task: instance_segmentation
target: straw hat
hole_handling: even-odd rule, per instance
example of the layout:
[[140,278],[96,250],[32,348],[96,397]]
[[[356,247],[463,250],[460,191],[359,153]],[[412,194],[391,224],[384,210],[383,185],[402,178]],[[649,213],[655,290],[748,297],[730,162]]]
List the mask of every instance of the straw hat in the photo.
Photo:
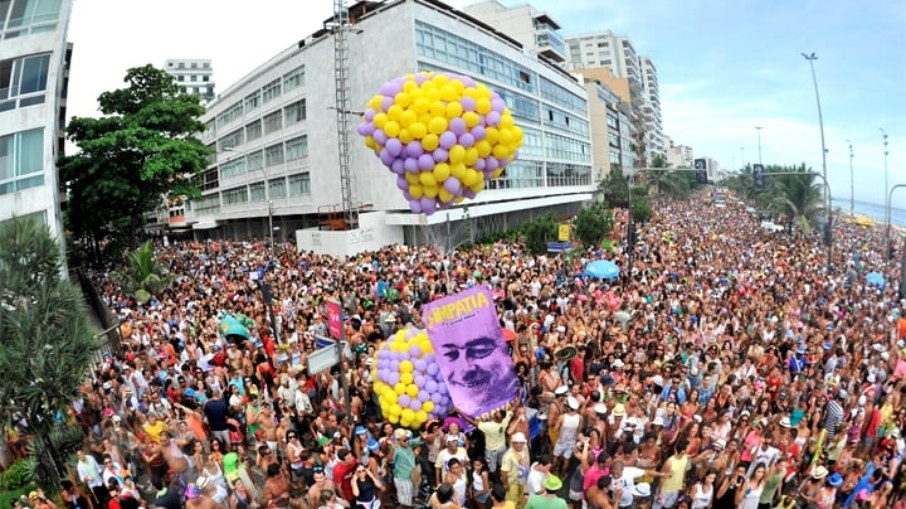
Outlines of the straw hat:
[[818,480],[825,478],[830,472],[823,466],[819,466],[814,469],[812,476],[813,479]]

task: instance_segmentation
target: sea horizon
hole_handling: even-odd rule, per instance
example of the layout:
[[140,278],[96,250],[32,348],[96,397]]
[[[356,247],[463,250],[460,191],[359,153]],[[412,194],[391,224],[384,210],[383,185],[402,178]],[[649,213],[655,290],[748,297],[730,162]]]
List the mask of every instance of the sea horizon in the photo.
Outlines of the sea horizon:
[[[853,201],[854,213],[867,216],[880,222],[886,221],[884,205],[871,202],[863,201],[857,199]],[[891,223],[901,226],[906,226],[906,209],[895,207],[891,207]],[[850,199],[836,199],[831,200],[834,207],[846,212],[850,210]]]

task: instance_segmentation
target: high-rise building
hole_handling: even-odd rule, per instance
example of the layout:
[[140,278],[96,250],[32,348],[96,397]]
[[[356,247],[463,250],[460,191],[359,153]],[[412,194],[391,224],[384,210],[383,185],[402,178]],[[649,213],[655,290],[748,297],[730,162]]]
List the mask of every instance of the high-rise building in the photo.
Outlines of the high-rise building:
[[642,73],[643,95],[643,101],[641,109],[645,127],[645,143],[646,159],[650,165],[656,156],[666,157],[666,148],[663,136],[663,127],[658,83],[657,70],[651,58],[646,56],[641,56],[639,60]]
[[684,145],[674,145],[672,141],[668,139],[670,147],[667,150],[667,163],[670,168],[693,168],[694,160],[694,153],[692,147]]
[[61,189],[56,162],[63,154],[64,140],[63,130],[68,82],[68,72],[72,49],[66,39],[73,0],[0,0],[0,221],[28,216],[48,225],[53,234],[62,238]]
[[214,99],[215,95],[215,86],[211,61],[206,59],[168,59],[164,65],[164,70],[170,74],[175,78],[182,93],[197,95],[204,101],[210,101]]
[[337,127],[334,32],[327,26],[270,59],[218,95],[202,119],[207,127],[201,138],[217,152],[201,179],[202,197],[187,204],[186,218],[198,236],[238,238],[266,237],[271,215],[277,240],[298,233],[299,248],[339,254],[376,248],[389,243],[422,244],[432,236],[448,239],[468,230],[465,240],[516,226],[548,210],[564,218],[575,212],[595,191],[585,87],[564,69],[489,24],[435,0],[395,0],[383,2],[359,2],[348,11],[355,28],[347,32],[350,59],[349,90],[353,110],[362,109],[385,81],[416,71],[438,71],[466,74],[489,85],[506,101],[525,136],[519,156],[499,179],[491,180],[477,198],[427,217],[411,213],[392,173],[365,147],[355,130],[360,117],[354,116],[350,125],[351,141],[348,154],[353,171],[351,189],[361,210],[356,231],[332,231],[331,215],[342,209]]
[[566,63],[568,56],[565,41],[558,32],[560,25],[545,12],[537,10],[527,3],[511,7],[507,7],[497,0],[486,0],[464,7],[465,12],[477,18],[500,31],[516,39],[523,47],[532,50],[557,63]]

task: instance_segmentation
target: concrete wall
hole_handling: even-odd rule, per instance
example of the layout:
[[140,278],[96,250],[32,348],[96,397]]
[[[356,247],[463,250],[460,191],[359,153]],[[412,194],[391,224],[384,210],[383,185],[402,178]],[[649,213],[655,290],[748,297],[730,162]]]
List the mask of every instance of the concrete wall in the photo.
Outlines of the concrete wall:
[[337,257],[353,256],[363,252],[378,250],[387,245],[404,243],[403,227],[398,225],[391,225],[387,224],[385,212],[362,213],[359,217],[360,228],[348,231],[323,231],[316,228],[305,229],[296,231],[297,249],[305,251],[313,251],[320,254],[326,254]]
[[609,128],[607,122],[607,103],[598,96],[598,85],[593,82],[586,82],[585,86],[587,94],[592,145],[593,181],[598,182],[606,177],[610,170],[610,159]]

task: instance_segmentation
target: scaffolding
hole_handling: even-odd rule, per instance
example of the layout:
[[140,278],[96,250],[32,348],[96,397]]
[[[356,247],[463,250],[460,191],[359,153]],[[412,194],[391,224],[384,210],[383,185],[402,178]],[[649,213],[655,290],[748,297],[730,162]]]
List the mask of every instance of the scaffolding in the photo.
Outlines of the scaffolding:
[[358,209],[355,204],[354,186],[349,156],[350,142],[350,123],[349,116],[351,109],[349,78],[349,59],[348,36],[350,32],[349,12],[345,5],[344,0],[334,0],[334,16],[332,29],[334,37],[335,67],[335,83],[337,139],[339,171],[341,184],[342,212],[345,223],[344,229],[355,229],[358,224]]

